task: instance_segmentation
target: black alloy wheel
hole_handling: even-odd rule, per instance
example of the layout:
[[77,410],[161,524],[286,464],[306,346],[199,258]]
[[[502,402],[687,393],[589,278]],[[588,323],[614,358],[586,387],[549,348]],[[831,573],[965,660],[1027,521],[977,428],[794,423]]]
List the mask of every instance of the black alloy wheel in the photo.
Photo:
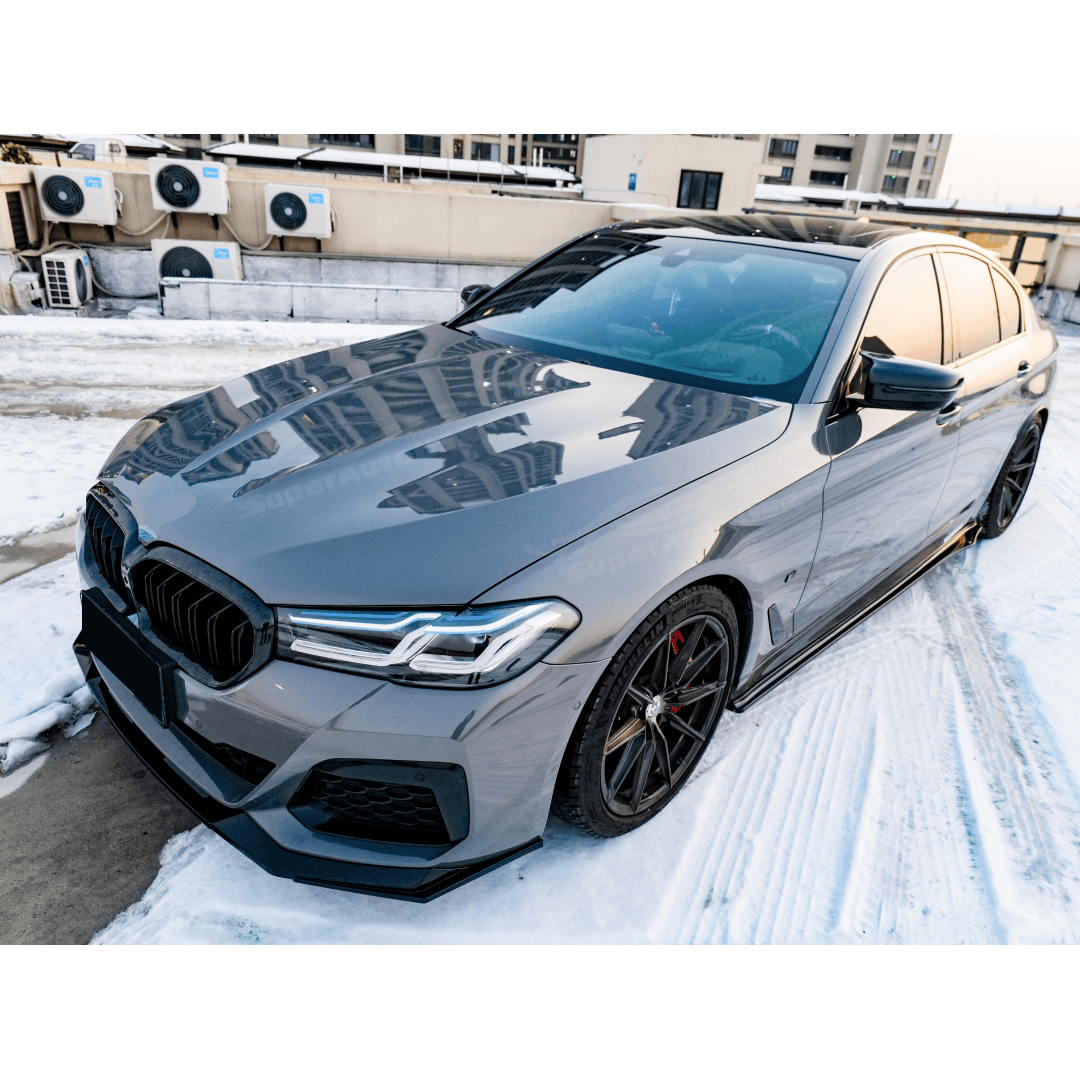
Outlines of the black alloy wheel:
[[709,742],[733,683],[737,654],[738,622],[729,598],[715,586],[699,585],[686,588],[661,605],[635,632],[611,662],[575,728],[557,778],[553,807],[564,820],[594,835],[608,837],[632,831],[661,810],[685,783]]
[[1041,419],[1035,418],[1023,429],[1014,444],[994,484],[980,517],[984,535],[991,538],[1001,535],[1014,520],[1030,483],[1035,467],[1040,446],[1043,426]]

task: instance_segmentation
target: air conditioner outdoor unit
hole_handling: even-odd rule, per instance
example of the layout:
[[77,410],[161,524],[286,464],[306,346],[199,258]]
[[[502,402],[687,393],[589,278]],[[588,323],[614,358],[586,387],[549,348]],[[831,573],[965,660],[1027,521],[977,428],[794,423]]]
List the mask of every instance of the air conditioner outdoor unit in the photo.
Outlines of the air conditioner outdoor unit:
[[328,188],[280,184],[265,184],[264,197],[267,233],[271,235],[286,235],[325,238],[330,237],[332,230],[330,208],[330,193]]
[[159,278],[206,278],[232,280],[243,280],[239,245],[235,243],[181,240],[155,240],[151,241],[152,254]]
[[34,167],[34,174],[42,217],[47,221],[72,222],[113,226],[118,218],[118,201],[111,172],[104,170],[89,170],[53,167]]
[[88,255],[76,250],[61,250],[44,254],[41,261],[47,302],[50,308],[79,308],[93,296]]
[[227,181],[227,167],[223,164],[151,158],[148,162],[151,185],[152,206],[159,211],[211,214],[226,214],[230,208]]

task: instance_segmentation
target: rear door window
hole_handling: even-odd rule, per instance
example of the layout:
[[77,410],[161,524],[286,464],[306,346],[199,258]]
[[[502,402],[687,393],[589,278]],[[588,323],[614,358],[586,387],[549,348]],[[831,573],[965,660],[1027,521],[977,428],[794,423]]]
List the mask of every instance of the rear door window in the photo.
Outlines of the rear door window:
[[932,257],[927,254],[908,260],[897,267],[885,281],[878,293],[864,334],[862,348],[868,352],[936,363],[941,363],[943,354],[943,325],[938,283]]
[[994,271],[992,276],[997,298],[1002,341],[1021,332],[1021,307],[1019,299],[1014,289],[1000,272]]
[[998,342],[1001,338],[996,295],[989,265],[972,256],[947,251],[941,257],[951,307],[957,358],[962,359]]

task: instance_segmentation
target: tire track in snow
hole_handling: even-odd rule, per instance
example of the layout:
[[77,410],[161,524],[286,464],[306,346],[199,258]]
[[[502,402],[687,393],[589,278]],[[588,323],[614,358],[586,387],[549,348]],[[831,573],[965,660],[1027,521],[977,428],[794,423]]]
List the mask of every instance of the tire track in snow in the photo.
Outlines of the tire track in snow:
[[979,834],[971,829],[971,794],[956,747],[955,728],[963,700],[962,684],[932,597],[935,573],[835,644],[721,732],[694,781],[709,785],[652,934],[656,938],[695,941],[1000,941],[1004,938]]
[[[1077,941],[1075,896],[1080,896],[1080,793],[1056,746],[1053,736],[1018,662],[1010,658],[971,585],[972,569],[959,562],[943,567],[935,602],[949,638],[948,647],[960,682],[963,710],[957,722],[958,743],[968,769],[973,806],[995,888],[1009,932],[1009,940]],[[977,549],[967,554],[972,565],[977,561]]]

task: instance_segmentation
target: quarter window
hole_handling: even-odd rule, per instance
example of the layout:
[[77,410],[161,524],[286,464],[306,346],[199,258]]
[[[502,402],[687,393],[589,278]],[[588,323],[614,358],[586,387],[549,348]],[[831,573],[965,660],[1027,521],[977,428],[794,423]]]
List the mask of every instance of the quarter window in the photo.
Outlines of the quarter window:
[[722,177],[721,173],[687,170],[682,170],[677,204],[679,208],[686,208],[716,210]]
[[941,256],[950,303],[958,358],[967,357],[999,341],[1000,335],[996,295],[989,266],[973,256],[946,252]]
[[898,267],[885,282],[878,294],[863,339],[862,348],[870,352],[941,364],[943,353],[943,325],[938,283],[932,257],[927,254],[909,260]]
[[1019,300],[1015,291],[1002,274],[993,270],[992,277],[997,298],[1002,341],[1021,332],[1021,309]]

